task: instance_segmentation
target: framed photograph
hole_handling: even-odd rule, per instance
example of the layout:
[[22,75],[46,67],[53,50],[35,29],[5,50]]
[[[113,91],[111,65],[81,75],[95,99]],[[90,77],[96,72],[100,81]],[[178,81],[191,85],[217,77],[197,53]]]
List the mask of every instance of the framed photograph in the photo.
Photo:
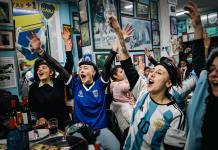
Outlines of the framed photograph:
[[189,35],[185,34],[183,35],[182,36],[182,41],[184,42],[188,42],[188,36]]
[[141,62],[145,64],[145,54],[133,54],[133,61],[134,63],[139,62]]
[[104,53],[102,54],[96,54],[96,64],[99,70],[103,70],[103,67],[107,58],[109,54]]
[[155,31],[159,31],[159,21],[157,20],[152,20],[152,30]]
[[121,17],[122,26],[123,28],[128,24],[132,26],[133,26],[134,30],[133,36],[126,40],[126,45],[128,50],[135,50],[133,51],[140,50],[144,50],[145,46],[147,48],[152,48],[152,44],[151,33],[152,35],[151,26],[151,21],[138,19],[127,17]]
[[121,14],[123,14],[133,16],[134,14],[134,10],[133,12],[134,7],[133,6],[133,2],[125,0],[121,0],[120,2],[120,6]]
[[80,34],[80,22],[79,17],[80,19],[79,14],[80,13],[72,13],[73,27],[73,33],[78,34]]
[[0,30],[0,50],[14,50],[14,38],[13,31],[5,30]]
[[138,2],[145,4],[149,4],[149,0],[138,0]]
[[178,26],[178,33],[182,33],[180,34],[185,33],[187,32],[187,27],[186,22],[184,19],[183,21],[179,21],[178,24],[177,28]]
[[151,15],[151,19],[158,19],[158,3],[154,1],[151,1],[150,3]]
[[[107,21],[108,17],[112,15],[117,17],[117,2],[116,0],[110,1],[112,0],[93,0],[93,9],[92,7],[93,13],[93,28],[91,28],[95,30],[93,31],[94,35],[94,51],[99,51],[112,49],[111,48],[116,38],[116,35],[113,29],[108,25]],[[106,8],[108,9],[105,9]]]
[[160,31],[152,31],[152,37],[153,41],[152,45],[155,46],[159,46],[160,44]]
[[187,29],[187,33],[193,33],[194,31],[194,27],[192,25],[190,17],[189,16],[186,20]]
[[213,12],[215,13],[209,13],[208,16],[208,23],[211,27],[211,25],[215,25],[218,24],[217,13],[218,12]]
[[91,44],[89,33],[89,29],[88,22],[85,23],[80,25],[81,35],[82,43],[82,47],[83,47],[87,46]]
[[88,20],[87,9],[87,1],[85,0],[81,0],[79,3],[79,9],[80,19],[80,23],[84,22]]
[[12,4],[11,0],[0,0],[0,25],[6,25],[11,26],[13,25],[12,12]]
[[14,87],[16,87],[17,83],[16,84],[16,79],[17,79],[15,71],[16,71],[14,60],[14,57],[0,57],[0,87],[4,89]]
[[153,48],[153,52],[154,58],[156,61],[159,61],[161,57],[161,55],[160,48]]
[[171,35],[177,35],[178,34],[177,25],[177,20],[175,16],[170,16],[170,31]]
[[137,3],[137,5],[136,16],[144,19],[150,19],[150,10],[149,5],[141,4],[142,3]]

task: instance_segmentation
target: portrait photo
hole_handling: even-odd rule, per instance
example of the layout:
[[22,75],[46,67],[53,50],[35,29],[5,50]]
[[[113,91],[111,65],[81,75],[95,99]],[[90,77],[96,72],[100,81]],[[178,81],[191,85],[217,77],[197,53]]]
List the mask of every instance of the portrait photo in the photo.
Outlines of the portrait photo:
[[110,15],[117,17],[117,0],[93,0],[93,9],[92,7],[93,13],[93,26],[94,32],[93,30],[94,36],[94,51],[104,50],[108,49],[107,50],[111,49],[112,45],[114,42],[116,38],[116,35],[114,31],[109,25],[107,22],[108,19]]
[[5,30],[0,30],[0,50],[11,50],[9,49],[13,50],[14,48],[14,44],[13,31]]
[[90,39],[89,33],[89,29],[88,22],[80,25],[81,35],[82,43],[82,47],[87,46],[91,44]]
[[177,20],[175,16],[170,16],[170,31],[171,35],[177,35],[178,34],[177,25]]
[[80,12],[79,10],[80,17],[80,21],[81,23],[87,21],[88,20],[87,9],[87,4],[86,0],[81,0],[79,3],[79,8]]

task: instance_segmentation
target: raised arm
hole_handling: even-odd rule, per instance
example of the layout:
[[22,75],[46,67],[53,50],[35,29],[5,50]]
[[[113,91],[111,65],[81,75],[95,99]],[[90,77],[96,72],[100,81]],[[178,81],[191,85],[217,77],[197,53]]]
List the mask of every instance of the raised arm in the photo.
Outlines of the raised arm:
[[[139,78],[139,75],[133,64],[131,60],[131,58],[128,52],[125,44],[125,40],[121,30],[120,26],[116,26],[115,28],[114,26],[114,29],[116,33],[120,44],[119,47],[119,57],[121,65],[124,70],[128,80],[130,84],[130,90],[132,90]],[[132,26],[131,26],[127,24],[127,26],[125,28],[129,29],[133,31]],[[113,20],[113,18],[109,18],[112,20]]]
[[73,58],[72,53],[73,45],[70,34],[70,31],[65,28],[64,29],[62,33],[62,36],[64,43],[66,55],[66,62],[64,67],[70,74],[72,73],[73,65]]
[[[110,77],[110,71],[112,63],[117,53],[117,51],[120,46],[119,40],[117,39],[116,39],[112,49],[110,52],[110,54],[107,58],[105,63],[104,66],[102,74],[102,78],[106,81],[108,81]],[[112,17],[110,18],[109,19],[109,24],[115,31],[117,35],[117,28],[121,29],[120,28],[119,24],[116,18]],[[127,27],[122,31],[121,32],[121,33],[124,38],[124,40],[129,37],[130,37],[133,31],[133,30],[130,25],[127,29]]]
[[70,72],[69,74],[68,71],[62,66],[61,66],[59,62],[58,62],[53,58],[46,53],[45,53],[44,49],[41,48],[41,43],[39,39],[35,34],[35,33],[32,32],[30,35],[30,41],[34,50],[38,52],[40,57],[41,57],[47,61],[47,63],[49,63],[54,69],[60,73],[63,78],[65,82],[68,82],[71,76]]
[[193,68],[197,76],[199,76],[202,70],[205,69],[205,54],[204,50],[203,33],[203,28],[201,22],[200,13],[199,13],[197,5],[191,1],[189,1],[187,5],[183,8],[190,13],[187,14],[191,17],[192,24],[195,30],[194,35],[193,48],[193,59],[192,57],[193,63]]
[[149,49],[145,48],[145,54],[150,62],[155,66],[159,63],[151,56],[151,53]]

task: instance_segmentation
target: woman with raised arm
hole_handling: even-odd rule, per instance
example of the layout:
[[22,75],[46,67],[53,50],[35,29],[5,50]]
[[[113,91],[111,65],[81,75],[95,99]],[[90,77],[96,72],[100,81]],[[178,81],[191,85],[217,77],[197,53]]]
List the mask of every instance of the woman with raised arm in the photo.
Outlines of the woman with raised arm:
[[184,148],[186,137],[185,131],[183,131],[184,125],[184,116],[182,112],[178,107],[175,102],[171,99],[168,92],[170,88],[174,85],[180,85],[181,81],[179,75],[178,69],[172,62],[164,61],[155,66],[154,72],[149,74],[147,83],[140,77],[138,73],[134,67],[129,54],[126,48],[123,36],[120,28],[116,28],[121,46],[119,52],[119,57],[121,61],[121,65],[124,70],[130,85],[133,95],[137,100],[137,102],[133,112],[129,130],[128,135],[125,142],[124,149],[175,149],[179,150]]
[[[31,110],[32,111],[37,113],[37,117],[39,118],[38,124],[44,124],[48,121],[47,120],[52,118],[56,118],[58,119],[59,129],[64,130],[65,125],[64,123],[69,120],[70,120],[66,105],[65,98],[64,90],[65,86],[63,76],[58,75],[60,76],[55,77],[55,69],[48,63],[44,60],[44,59],[40,58],[35,62],[34,69],[34,74],[35,82],[30,86],[29,95],[29,106]],[[67,72],[72,72],[73,61],[72,60],[72,42],[70,38],[70,32],[64,31],[63,32],[62,36],[64,40],[64,41],[67,60],[65,66],[65,68],[69,71]],[[40,44],[39,40],[34,33],[32,33],[30,39],[34,40],[35,37],[35,43],[32,41],[32,44],[39,44]]]
[[[216,114],[218,114],[218,72],[218,50],[217,48],[211,51],[205,64],[205,51],[209,46],[210,41],[204,43],[203,38],[203,28],[201,22],[200,14],[198,11],[197,5],[190,1],[189,1],[187,5],[183,8],[188,11],[192,21],[192,24],[195,30],[194,34],[193,49],[193,69],[194,67],[198,68],[195,71],[199,77],[195,90],[193,94],[192,99],[188,107],[187,115],[188,121],[188,136],[185,148],[187,150],[203,150],[214,149],[217,145],[215,136],[217,136],[218,130],[217,128],[218,124],[214,119]],[[206,67],[206,70],[202,70]]]
[[[60,75],[64,77],[65,83],[69,85],[73,92],[74,98],[74,121],[77,123],[81,122],[89,125],[95,133],[99,133],[96,139],[100,144],[101,148],[106,149],[112,149],[110,150],[120,149],[120,145],[119,142],[113,134],[106,127],[106,107],[105,90],[107,86],[110,77],[110,73],[111,65],[117,53],[117,45],[115,44],[109,55],[106,60],[103,70],[100,76],[99,76],[97,67],[93,62],[89,61],[83,61],[79,63],[79,73],[78,77],[73,77],[54,59],[46,54],[43,49],[40,48],[40,41],[35,37],[31,39],[34,49],[38,51],[39,55],[43,58],[52,66],[59,71]],[[110,17],[114,19],[109,19],[109,22],[112,28],[117,29],[115,28],[120,27],[117,21],[114,17]],[[125,35],[127,38],[130,31],[122,32],[127,35]]]

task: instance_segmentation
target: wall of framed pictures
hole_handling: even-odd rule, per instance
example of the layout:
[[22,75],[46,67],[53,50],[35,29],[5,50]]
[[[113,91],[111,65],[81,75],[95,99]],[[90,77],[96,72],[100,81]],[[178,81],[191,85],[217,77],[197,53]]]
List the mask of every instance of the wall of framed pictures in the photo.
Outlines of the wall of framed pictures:
[[[92,57],[96,63],[99,62],[99,57],[103,55],[105,56],[109,54],[109,51],[112,47],[114,40],[115,42],[116,35],[113,30],[108,26],[107,22],[107,18],[109,15],[113,15],[117,17],[123,29],[127,23],[129,23],[134,26],[134,35],[128,39],[126,41],[127,48],[132,52],[137,52],[144,55],[144,49],[147,48],[152,49],[153,46],[160,47],[160,32],[159,28],[158,13],[158,6],[159,0],[118,0],[120,1],[114,0],[93,0],[89,1],[85,0],[90,4],[90,10],[86,13],[90,13],[91,18],[92,19],[88,21],[91,22],[91,28],[89,29],[91,44],[93,50],[92,53]],[[81,25],[87,22],[85,21],[80,23],[80,29],[82,29]],[[120,62],[119,61],[117,56],[116,63]],[[87,44],[83,44],[83,46],[87,46]],[[153,27],[152,26],[153,20],[154,22]],[[82,33],[81,35],[82,39],[83,37]]]

